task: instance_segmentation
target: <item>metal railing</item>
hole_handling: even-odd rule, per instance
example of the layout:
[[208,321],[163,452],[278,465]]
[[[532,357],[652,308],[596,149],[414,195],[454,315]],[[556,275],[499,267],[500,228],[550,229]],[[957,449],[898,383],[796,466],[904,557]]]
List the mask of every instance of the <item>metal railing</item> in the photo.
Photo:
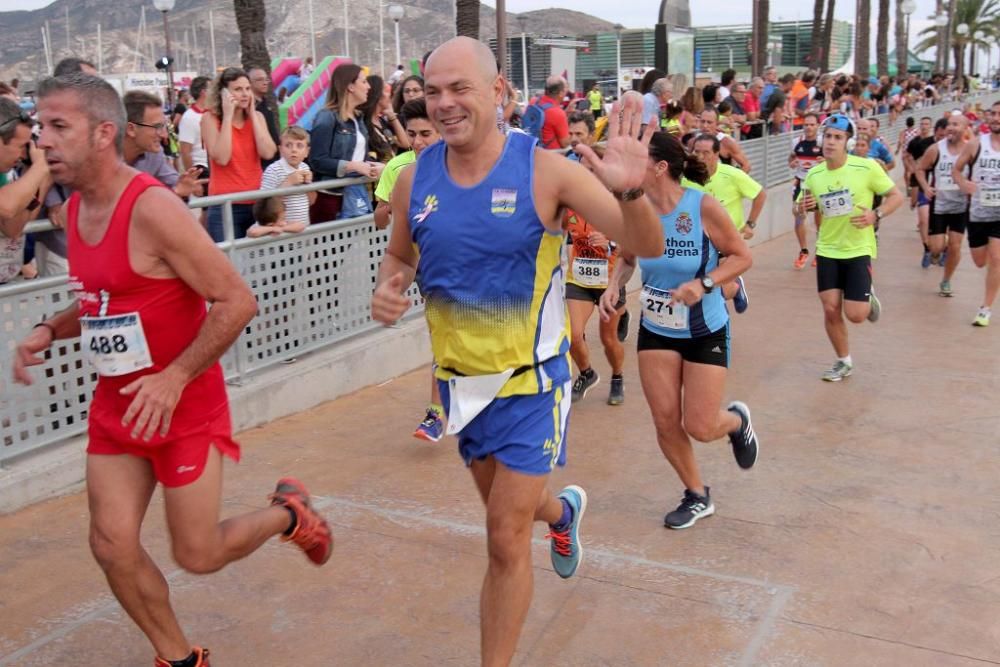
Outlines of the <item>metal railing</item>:
[[[311,225],[302,233],[235,240],[231,203],[332,188],[364,182],[368,179],[343,179],[274,190],[238,193],[192,199],[191,208],[222,206],[225,240],[218,243],[256,294],[260,312],[221,360],[229,383],[242,384],[256,373],[380,327],[370,319],[369,305],[379,265],[388,241],[388,232],[375,229],[372,216]],[[58,341],[47,354],[45,364],[32,370],[37,382],[29,388],[12,385],[11,366],[15,346],[39,321],[68,306],[73,301],[64,276],[0,285],[0,466],[12,458],[85,432],[88,405],[96,378],[82,355],[78,340]],[[787,133],[739,143],[751,161],[753,177],[766,187],[773,187],[792,179],[787,160],[798,134]],[[880,116],[882,134],[894,149],[906,116],[937,116],[959,103],[951,102],[906,112],[890,125],[887,116]],[[414,286],[407,292],[414,305],[409,317],[422,311],[422,300]],[[969,98],[988,104],[1000,98],[1000,90]],[[30,224],[29,233],[53,228],[44,221]]]

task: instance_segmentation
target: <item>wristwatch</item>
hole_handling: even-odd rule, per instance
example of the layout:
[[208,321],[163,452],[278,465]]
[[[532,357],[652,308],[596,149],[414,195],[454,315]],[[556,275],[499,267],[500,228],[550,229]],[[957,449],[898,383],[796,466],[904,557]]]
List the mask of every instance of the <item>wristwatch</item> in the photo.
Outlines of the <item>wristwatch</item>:
[[756,222],[753,220],[749,220],[746,222],[746,226],[752,230],[756,229]]
[[612,191],[613,196],[620,201],[626,202],[638,199],[644,195],[644,191],[641,187],[628,190],[622,192]]
[[714,280],[708,275],[705,275],[700,278],[700,281],[706,294],[711,293],[715,286]]

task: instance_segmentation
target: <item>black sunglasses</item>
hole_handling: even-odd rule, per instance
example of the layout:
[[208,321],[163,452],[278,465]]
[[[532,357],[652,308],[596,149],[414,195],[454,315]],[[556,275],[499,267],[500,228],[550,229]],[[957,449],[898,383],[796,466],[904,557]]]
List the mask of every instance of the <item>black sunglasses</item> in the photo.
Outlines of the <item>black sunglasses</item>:
[[34,121],[30,115],[23,109],[19,111],[18,115],[8,119],[0,124],[0,132],[7,126],[16,123],[22,123],[34,126]]

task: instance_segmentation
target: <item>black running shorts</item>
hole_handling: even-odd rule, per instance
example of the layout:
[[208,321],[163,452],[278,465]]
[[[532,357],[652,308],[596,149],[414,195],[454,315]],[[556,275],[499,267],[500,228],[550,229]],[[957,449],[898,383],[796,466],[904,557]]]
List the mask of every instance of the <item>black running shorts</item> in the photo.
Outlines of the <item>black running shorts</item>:
[[686,362],[720,366],[725,368],[729,368],[729,329],[728,324],[719,330],[702,337],[690,338],[675,338],[659,335],[640,325],[638,340],[638,352],[651,350],[672,351],[679,353],[682,359]]
[[[567,299],[572,300],[590,301],[596,305],[598,305],[605,289],[601,288],[588,288],[577,285],[573,283],[566,283],[566,290],[565,294]],[[619,298],[615,308],[620,309],[626,305],[625,287],[621,287],[619,294]]]
[[817,256],[817,285],[819,293],[830,290],[842,290],[844,300],[867,302],[870,298],[872,281],[870,256],[864,256],[846,259],[839,259]]
[[945,234],[949,231],[961,234],[965,234],[968,221],[968,212],[948,214],[950,213],[936,213],[932,210],[929,221],[929,235],[933,236]]
[[976,248],[986,246],[990,238],[1000,239],[1000,221],[996,222],[974,222],[970,221],[967,228],[968,243],[970,248]]

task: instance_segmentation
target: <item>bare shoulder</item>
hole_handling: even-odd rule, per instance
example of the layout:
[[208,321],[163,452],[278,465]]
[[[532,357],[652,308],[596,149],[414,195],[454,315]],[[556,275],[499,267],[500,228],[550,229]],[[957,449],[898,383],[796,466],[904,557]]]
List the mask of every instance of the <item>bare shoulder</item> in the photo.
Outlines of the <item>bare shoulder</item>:
[[208,239],[207,235],[181,199],[166,187],[155,186],[147,189],[138,196],[132,214],[132,230],[140,235],[143,240],[154,241],[159,244],[177,239],[190,239],[193,230]]

